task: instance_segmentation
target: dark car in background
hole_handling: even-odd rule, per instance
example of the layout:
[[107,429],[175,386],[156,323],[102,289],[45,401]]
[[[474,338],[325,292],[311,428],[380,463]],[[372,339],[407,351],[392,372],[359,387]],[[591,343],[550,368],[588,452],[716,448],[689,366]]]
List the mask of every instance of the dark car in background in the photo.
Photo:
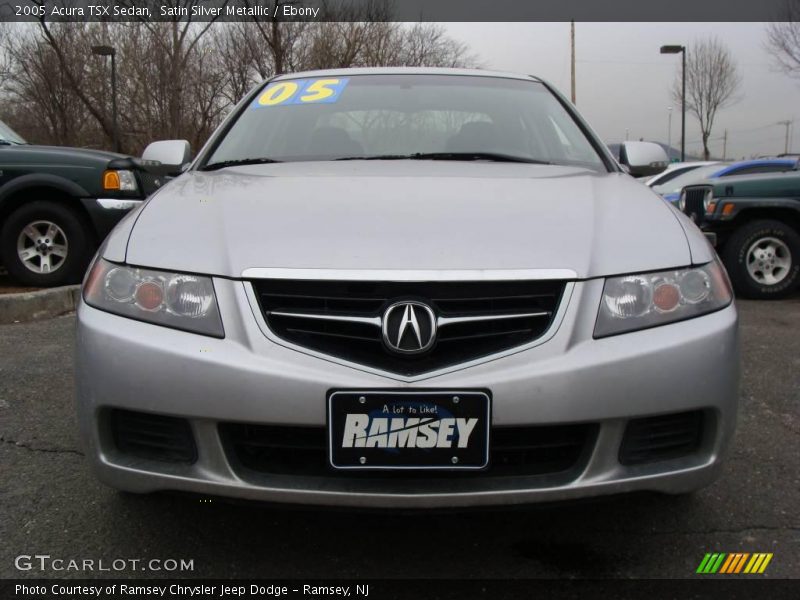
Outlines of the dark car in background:
[[646,184],[666,200],[672,203],[677,203],[683,187],[699,183],[707,179],[725,178],[743,175],[752,175],[796,171],[798,167],[798,159],[789,157],[775,158],[745,160],[732,163],[699,163],[698,168],[687,171],[665,181],[650,181]]
[[785,297],[800,287],[800,170],[780,173],[741,176],[716,179],[685,187],[681,193],[679,206],[714,242],[725,264],[736,291],[741,296],[761,299]]
[[104,238],[122,217],[162,184],[165,178],[153,162],[149,169],[146,162],[123,155],[97,150],[29,144],[4,123],[0,122],[0,262],[14,279],[25,285],[48,287],[79,282],[91,257]]

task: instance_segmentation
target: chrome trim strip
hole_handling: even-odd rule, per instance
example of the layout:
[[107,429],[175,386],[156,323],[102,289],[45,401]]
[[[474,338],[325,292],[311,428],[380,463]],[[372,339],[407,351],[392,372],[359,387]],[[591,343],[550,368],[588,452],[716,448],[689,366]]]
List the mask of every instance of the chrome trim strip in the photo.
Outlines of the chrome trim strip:
[[287,279],[310,280],[381,281],[419,282],[442,281],[483,281],[546,280],[578,280],[578,274],[570,269],[511,269],[507,270],[477,269],[449,270],[362,269],[266,268],[256,267],[244,269],[241,276],[245,279]]
[[144,200],[122,199],[109,199],[99,198],[95,200],[101,208],[112,210],[127,210],[132,209],[140,205]]
[[[439,316],[436,320],[437,327],[442,327],[453,324],[488,321],[550,316],[551,311],[539,311],[541,312],[520,313],[496,315],[467,316],[457,317],[447,317]],[[351,322],[369,324],[380,328],[382,320],[381,317],[365,317],[341,315],[329,315],[314,313],[306,313],[279,311],[270,311],[266,314],[278,316],[310,319],[315,320],[325,320],[341,322]]]
[[345,322],[352,322],[370,324],[380,328],[381,325],[381,317],[375,317],[341,316],[333,315],[329,315],[310,313],[303,313],[279,311],[268,311],[267,315],[322,320]]
[[438,317],[436,326],[441,327],[453,324],[473,322],[488,321],[502,320],[524,318],[547,316],[551,315],[550,311],[541,311],[537,312],[494,315],[470,316],[456,317]]

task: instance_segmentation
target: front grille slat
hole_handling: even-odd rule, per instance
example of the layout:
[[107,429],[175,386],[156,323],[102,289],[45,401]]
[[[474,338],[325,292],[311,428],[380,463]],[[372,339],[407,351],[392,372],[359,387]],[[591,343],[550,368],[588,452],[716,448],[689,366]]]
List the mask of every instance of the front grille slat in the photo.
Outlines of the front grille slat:
[[325,336],[346,339],[368,341],[370,342],[375,341],[372,337],[347,334],[317,330],[294,328],[287,328],[286,331],[291,333],[304,334],[312,336]]
[[520,334],[527,334],[533,331],[530,327],[523,329],[519,329],[502,332],[496,332],[479,333],[455,336],[448,336],[442,335],[440,338],[440,342],[464,341],[464,340],[477,339],[492,337]]
[[[530,281],[454,281],[412,282],[258,279],[251,282],[267,325],[275,335],[296,345],[344,360],[404,375],[416,375],[492,355],[534,341],[548,330],[558,309],[567,282],[558,280]],[[379,319],[390,305],[404,299],[428,304],[437,316],[444,318],[436,343],[425,354],[395,354],[383,344]],[[483,317],[481,320],[445,324],[446,317]],[[353,323],[336,322],[344,316],[371,322]]]

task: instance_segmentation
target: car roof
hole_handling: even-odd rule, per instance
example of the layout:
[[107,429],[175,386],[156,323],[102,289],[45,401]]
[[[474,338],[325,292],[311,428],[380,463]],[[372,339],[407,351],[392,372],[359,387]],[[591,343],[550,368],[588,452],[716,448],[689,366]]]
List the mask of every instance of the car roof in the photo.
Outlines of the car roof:
[[542,82],[542,80],[534,76],[517,73],[476,69],[421,67],[375,67],[373,68],[349,68],[317,70],[289,73],[276,76],[273,80],[296,79],[301,78],[327,76],[342,77],[360,75],[434,75],[457,76],[473,76],[515,79]]
[[736,169],[762,165],[776,165],[795,166],[799,163],[797,159],[789,158],[773,158],[769,159],[759,159],[747,160],[735,162],[726,166],[713,175],[716,177]]
[[711,165],[716,164],[721,164],[720,161],[686,161],[682,162],[675,162],[669,163],[666,169],[662,173],[681,168],[692,167],[698,167]]
[[776,180],[781,180],[785,179],[790,181],[795,180],[800,181],[800,171],[791,170],[789,171],[781,171],[769,173],[763,173],[735,175],[722,179],[716,177],[710,176],[701,181],[691,184],[691,188],[697,185],[710,185],[714,186],[729,185],[734,185],[739,182],[752,182]]

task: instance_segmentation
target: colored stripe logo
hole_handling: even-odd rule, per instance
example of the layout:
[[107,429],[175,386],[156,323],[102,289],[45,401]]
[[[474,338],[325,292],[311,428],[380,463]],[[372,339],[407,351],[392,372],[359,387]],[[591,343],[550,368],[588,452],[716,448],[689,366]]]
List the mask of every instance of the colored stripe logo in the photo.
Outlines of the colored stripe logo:
[[764,573],[773,556],[773,553],[706,553],[696,571],[699,574],[760,574]]

